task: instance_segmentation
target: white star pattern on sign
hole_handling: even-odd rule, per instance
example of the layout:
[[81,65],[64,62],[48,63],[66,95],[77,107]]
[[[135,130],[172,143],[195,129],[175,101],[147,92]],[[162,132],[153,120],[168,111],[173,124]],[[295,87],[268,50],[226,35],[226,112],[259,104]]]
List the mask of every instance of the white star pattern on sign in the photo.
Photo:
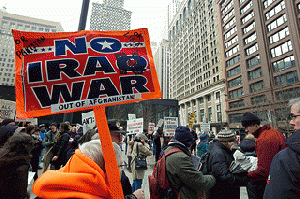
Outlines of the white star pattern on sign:
[[110,43],[110,42],[103,41],[105,42],[97,42],[102,45],[102,50],[106,48],[108,48],[112,50],[113,50],[111,46],[113,43],[114,45],[114,42]]

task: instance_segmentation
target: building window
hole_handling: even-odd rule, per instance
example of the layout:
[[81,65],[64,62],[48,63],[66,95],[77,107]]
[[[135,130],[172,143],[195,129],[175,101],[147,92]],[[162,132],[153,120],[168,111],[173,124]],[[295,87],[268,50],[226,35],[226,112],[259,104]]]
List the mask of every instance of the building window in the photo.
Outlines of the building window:
[[229,95],[230,99],[232,99],[240,97],[244,95],[244,92],[242,86],[241,88],[230,91],[229,90]]
[[233,44],[237,42],[238,42],[238,37],[236,34],[236,36],[227,42],[225,42],[225,48],[227,48],[231,46]]
[[292,45],[291,41],[288,41],[272,49],[271,50],[271,56],[272,58],[283,55],[284,54],[292,50],[293,48],[292,49]]
[[244,39],[244,42],[246,45],[254,41],[255,41],[256,37],[257,39],[256,35],[256,32],[253,33],[253,34]]
[[265,95],[260,95],[262,96],[259,96],[251,98],[251,101],[252,105],[264,104],[266,101]]
[[277,61],[272,64],[273,66],[274,71],[276,72],[285,70],[291,68],[295,66],[295,62],[293,54],[292,56],[287,57],[283,59]]
[[296,71],[292,71],[287,73],[286,73],[275,77],[275,82],[276,86],[281,86],[297,82],[299,81],[298,78],[297,72]]
[[220,92],[216,92],[216,99],[220,99]]
[[240,124],[243,116],[243,113],[240,113],[236,114],[230,114],[228,115],[229,123],[236,124]]
[[235,33],[237,30],[236,26],[234,27],[224,34],[224,38],[225,40]]
[[273,8],[268,12],[265,14],[266,18],[266,20],[268,20],[273,16],[277,14],[284,9],[285,9],[285,5],[284,1],[281,1],[278,5]]
[[270,41],[270,44],[274,43],[283,39],[287,36],[289,35],[289,28],[287,27],[278,32],[274,34],[269,37]]
[[212,120],[212,108],[210,106],[208,109],[208,118],[211,123]]
[[2,21],[2,26],[1,27],[2,29],[6,29],[8,26],[8,22],[6,21]]
[[229,108],[232,109],[239,108],[240,107],[244,107],[245,106],[244,101],[245,100],[238,100],[240,101],[230,102],[229,104]]
[[247,66],[249,68],[250,68],[259,64],[260,62],[260,56],[258,55],[255,56],[250,58],[246,60]]
[[223,22],[224,22],[231,17],[234,13],[234,9],[233,8],[230,12],[223,17]]
[[274,29],[280,26],[286,22],[287,21],[286,16],[286,14],[283,14],[283,15],[276,19],[267,26],[269,32]]
[[262,76],[262,73],[261,68],[258,68],[252,71],[249,71],[248,74],[248,78],[249,80],[253,80],[258,78]]
[[204,109],[201,109],[200,112],[199,117],[200,115],[200,122],[205,122],[205,118]]
[[224,31],[228,29],[228,28],[234,24],[235,24],[236,20],[236,19],[234,16],[224,27],[223,29]]
[[260,91],[264,89],[264,85],[263,81],[259,81],[259,82],[254,83],[250,85],[250,92],[253,93]]
[[249,32],[251,30],[255,28],[255,22],[254,20],[251,24],[244,28],[243,29],[243,34],[245,34]]
[[229,67],[239,62],[240,60],[240,55],[238,55],[226,61],[226,67]]
[[231,77],[235,75],[240,73],[241,71],[241,70],[240,66],[238,66],[228,71],[227,72],[227,77]]
[[253,4],[251,0],[247,5],[242,8],[240,12],[241,12],[241,16],[242,15],[248,11],[252,6]]
[[236,45],[236,46],[227,51],[225,54],[226,57],[230,57],[231,56],[239,51],[239,45]]
[[275,93],[275,95],[278,101],[279,100],[287,100],[297,98],[300,96],[300,87],[295,87],[297,88],[293,88],[281,91]]
[[242,85],[242,76],[239,77],[232,80],[228,81],[228,87],[230,88],[240,85]]
[[222,12],[222,16],[223,15],[232,7],[233,3],[231,0],[226,6]]
[[253,11],[241,19],[242,24],[244,24],[249,21],[253,16],[254,18],[254,12]]
[[258,45],[259,44],[255,43],[256,44],[250,47],[245,50],[246,55],[248,56],[254,53],[258,50]]
[[277,0],[267,0],[263,2],[264,6],[264,9],[268,8],[272,3],[276,1]]

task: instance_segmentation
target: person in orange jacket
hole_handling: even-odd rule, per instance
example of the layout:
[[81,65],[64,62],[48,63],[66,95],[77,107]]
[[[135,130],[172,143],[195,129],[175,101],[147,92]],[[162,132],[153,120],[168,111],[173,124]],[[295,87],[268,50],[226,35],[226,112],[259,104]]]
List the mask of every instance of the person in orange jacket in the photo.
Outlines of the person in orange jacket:
[[[66,165],[59,170],[49,170],[42,174],[34,184],[32,188],[33,192],[37,197],[35,198],[74,198],[97,199],[105,198],[107,199],[112,198],[111,191],[108,184],[107,177],[105,173],[105,166],[101,143],[100,140],[93,140],[79,145],[79,149],[77,149]],[[113,143],[113,145],[119,168],[121,168],[122,164],[121,152],[118,144]],[[143,190],[139,190],[139,191],[124,197],[127,199],[135,198],[140,199],[144,199],[144,194]]]

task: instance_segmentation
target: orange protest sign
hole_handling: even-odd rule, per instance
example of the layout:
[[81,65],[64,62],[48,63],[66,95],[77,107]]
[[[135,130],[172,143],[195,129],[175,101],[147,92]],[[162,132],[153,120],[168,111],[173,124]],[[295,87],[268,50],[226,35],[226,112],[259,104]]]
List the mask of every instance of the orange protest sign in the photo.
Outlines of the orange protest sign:
[[107,106],[134,102],[149,99],[156,99],[162,97],[150,46],[149,34],[147,29],[138,29],[126,31],[89,31],[67,32],[49,33],[27,32],[12,30],[15,42],[16,88],[16,117],[23,118],[37,117],[59,113],[65,113],[85,110],[94,108],[98,106]]
[[117,199],[122,198],[124,198],[122,188],[120,182],[120,175],[118,167],[117,162],[112,143],[112,140],[110,135],[106,117],[105,112],[105,107],[100,106],[94,109],[96,124],[97,122],[98,131],[100,140],[101,140],[103,152],[105,163],[105,169],[107,174],[107,178],[110,188],[111,193],[113,198]]

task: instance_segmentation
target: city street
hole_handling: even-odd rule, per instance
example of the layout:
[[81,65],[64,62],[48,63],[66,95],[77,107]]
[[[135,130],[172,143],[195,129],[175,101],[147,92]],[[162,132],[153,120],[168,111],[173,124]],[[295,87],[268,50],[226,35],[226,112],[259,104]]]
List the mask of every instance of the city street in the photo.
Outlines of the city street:
[[[149,156],[151,157],[147,157],[148,169],[145,173],[145,176],[143,181],[142,188],[145,192],[145,199],[150,199],[149,189],[148,176],[152,174],[155,162],[155,157],[153,156]],[[247,193],[245,187],[241,187],[241,199],[248,199]],[[32,189],[32,185],[33,183],[31,180],[31,182],[28,186],[28,190],[30,193],[30,199],[34,199],[36,197],[33,193],[31,189]],[[126,169],[124,170],[129,179],[131,184],[133,183],[132,174]],[[128,162],[127,157],[125,154],[125,150],[122,151],[123,159],[126,163]],[[123,145],[123,149],[125,149],[125,145]],[[40,174],[42,170],[39,170],[39,174]]]

